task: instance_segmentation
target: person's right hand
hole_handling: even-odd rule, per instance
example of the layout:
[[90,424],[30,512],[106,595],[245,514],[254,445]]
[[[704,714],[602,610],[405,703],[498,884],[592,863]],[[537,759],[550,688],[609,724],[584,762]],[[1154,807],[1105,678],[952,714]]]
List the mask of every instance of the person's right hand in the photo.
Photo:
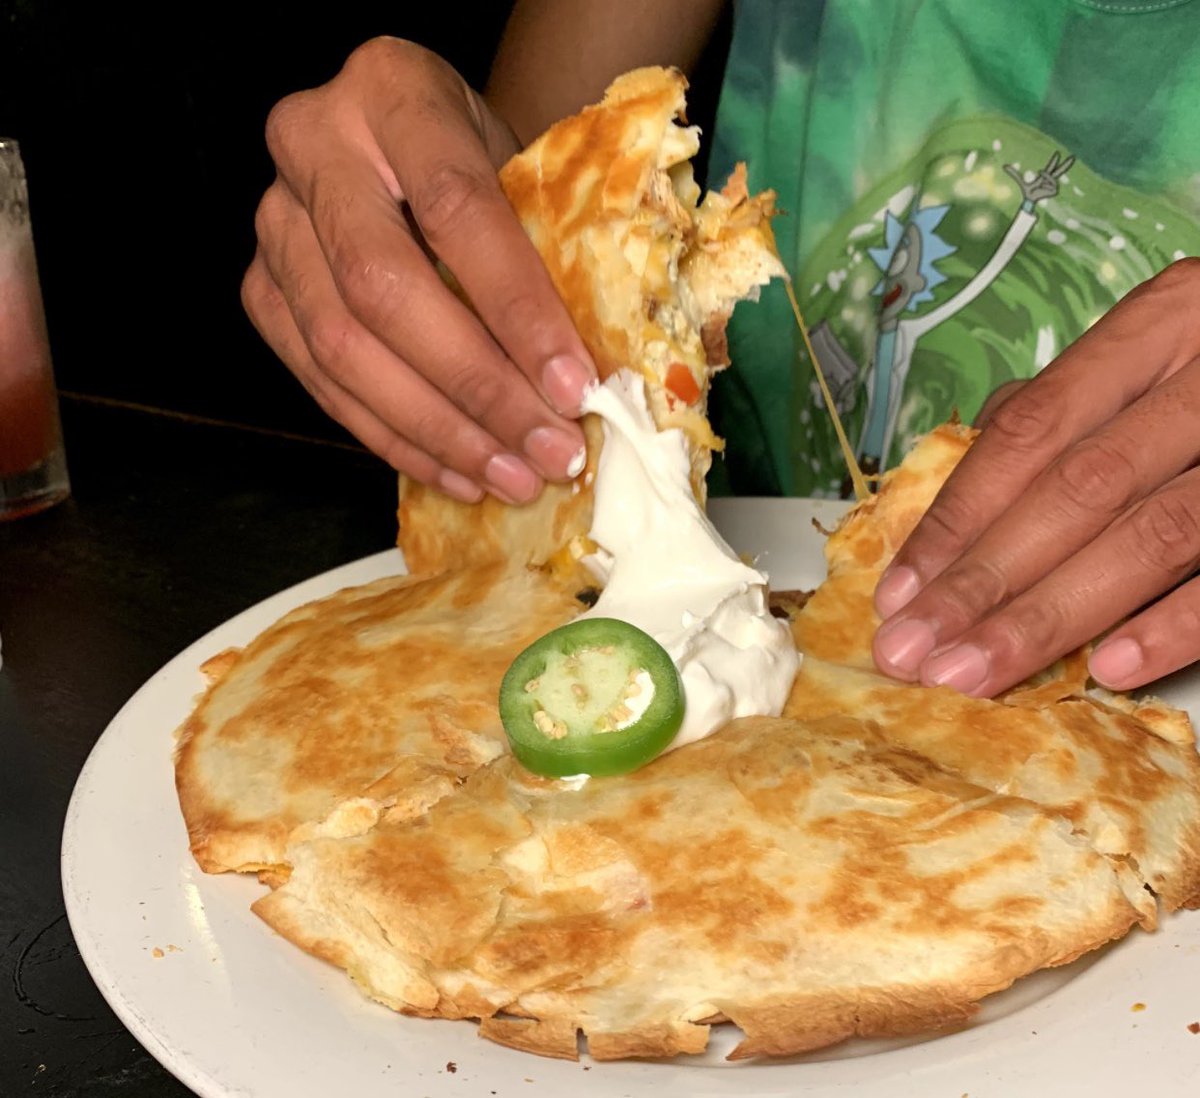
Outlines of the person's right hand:
[[[537,496],[544,478],[563,479],[582,468],[584,439],[575,418],[583,390],[596,371],[538,255],[501,190],[495,171],[519,147],[515,136],[445,61],[413,43],[380,38],[359,47],[331,83],[284,98],[270,113],[266,137],[278,174],[256,212],[257,251],[242,283],[242,302],[258,331],[326,411],[399,471],[465,501],[479,500],[485,490],[508,502],[523,503]],[[475,308],[474,314],[438,277],[435,258],[451,272]]]

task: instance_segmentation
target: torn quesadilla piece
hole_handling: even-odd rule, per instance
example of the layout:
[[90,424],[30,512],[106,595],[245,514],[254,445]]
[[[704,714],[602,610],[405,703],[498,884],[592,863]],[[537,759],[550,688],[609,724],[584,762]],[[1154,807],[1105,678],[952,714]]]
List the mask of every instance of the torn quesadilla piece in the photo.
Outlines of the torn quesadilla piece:
[[620,779],[594,780],[578,790],[531,778],[508,757],[490,764],[420,819],[387,824],[354,839],[301,842],[288,853],[294,869],[287,883],[254,905],[269,925],[303,947],[346,968],[366,993],[399,1011],[428,1017],[481,1018],[483,1036],[530,1052],[575,1059],[579,1031],[595,1059],[666,1056],[703,1051],[712,1019],[731,1019],[746,1035],[732,1057],[794,1054],[858,1035],[898,1035],[963,1022],[978,999],[1043,966],[1061,964],[1124,933],[1140,918],[1109,864],[1052,812],[966,783],[918,755],[894,749],[867,721],[841,717],[814,721],[750,718]]
[[842,519],[826,544],[827,577],[794,620],[793,630],[800,651],[828,662],[875,671],[871,642],[881,622],[874,608],[874,590],[882,573],[934,499],[941,486],[967,450],[978,432],[959,424],[945,424],[922,438],[901,464],[886,475],[877,492],[856,505]]
[[[699,130],[684,125],[686,79],[676,70],[646,67],[616,79],[602,102],[556,124],[500,170],[501,185],[538,250],[604,380],[623,367],[643,375],[653,417],[660,429],[678,427],[686,437],[694,491],[701,502],[712,450],[721,446],[704,415],[711,376],[728,363],[724,327],[737,301],[754,298],[771,277],[786,277],[771,235],[774,192],[750,196],[741,165],[722,190],[701,196],[689,162],[699,148]],[[600,445],[599,425],[591,415],[584,421],[589,463],[574,483],[549,485],[535,503],[515,509],[490,498],[477,505],[462,504],[408,480],[401,485],[399,542],[412,573],[426,573],[496,557],[539,565],[549,562],[573,574],[591,519],[591,487]]]
[[582,607],[557,581],[536,571],[499,565],[425,578],[395,577],[345,590],[292,611],[239,652],[222,654],[213,670],[217,675],[180,731],[176,754],[176,783],[193,853],[205,871],[281,871],[289,842],[308,834],[353,834],[374,825],[381,816],[415,815],[452,790],[462,778],[507,749],[495,702],[501,679],[517,653],[537,637],[572,618]]

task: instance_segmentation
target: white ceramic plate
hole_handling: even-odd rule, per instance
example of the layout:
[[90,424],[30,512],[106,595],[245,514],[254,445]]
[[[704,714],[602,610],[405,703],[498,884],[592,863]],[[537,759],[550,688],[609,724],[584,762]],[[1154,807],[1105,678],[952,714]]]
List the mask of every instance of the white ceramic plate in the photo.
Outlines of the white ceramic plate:
[[[190,858],[173,787],[171,738],[201,687],[200,662],[228,646],[244,644],[289,609],[313,598],[404,569],[399,553],[390,550],[320,575],[247,610],[187,649],[144,685],[102,735],[81,774],[68,812],[63,843],[63,879],[67,910],[83,959],[112,1008],[154,1056],[203,1098],[313,1098],[344,1094],[362,1098],[547,1095],[764,1097],[853,1092],[856,1098],[942,1098],[1079,1094],[1094,1098],[1152,1092],[1159,1098],[1200,1094],[1200,1037],[1186,1028],[1200,1019],[1200,912],[1170,917],[1157,935],[1140,933],[1070,969],[1029,978],[990,1002],[977,1023],[957,1033],[918,1042],[856,1042],[785,1063],[726,1065],[719,1056],[732,1044],[727,1034],[714,1036],[715,1051],[699,1063],[567,1063],[517,1053],[477,1039],[473,1024],[406,1019],[363,999],[344,975],[278,938],[248,910],[261,888],[253,879],[204,876]],[[821,539],[809,520],[833,523],[842,507],[828,502],[716,500],[713,515],[737,550],[757,554],[778,588],[811,587],[822,579]],[[1200,677],[1168,683],[1164,693],[1200,717]]]

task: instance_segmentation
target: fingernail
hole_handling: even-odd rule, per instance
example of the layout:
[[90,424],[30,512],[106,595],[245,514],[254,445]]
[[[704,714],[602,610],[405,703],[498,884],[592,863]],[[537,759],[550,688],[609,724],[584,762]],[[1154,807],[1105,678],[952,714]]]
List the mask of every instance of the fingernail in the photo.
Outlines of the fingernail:
[[935,647],[936,637],[932,628],[927,622],[917,619],[911,619],[883,625],[876,635],[875,650],[877,657],[888,666],[888,670],[897,676],[911,679],[915,678],[922,661]]
[[569,355],[559,355],[549,360],[543,370],[543,388],[552,405],[562,414],[573,416],[579,414],[579,408],[585,389],[596,377],[595,372],[578,359]]
[[1104,642],[1092,654],[1089,660],[1089,670],[1094,678],[1105,685],[1118,688],[1123,684],[1134,678],[1141,669],[1144,661],[1144,653],[1139,643],[1131,638],[1126,637]]
[[544,426],[535,428],[529,432],[524,441],[524,452],[549,476],[556,479],[564,477],[573,478],[581,472],[586,461],[586,449],[580,443],[578,436],[559,429]]
[[911,601],[919,591],[920,585],[919,578],[914,570],[906,566],[899,566],[887,571],[877,586],[874,597],[875,607],[881,618],[888,619]]
[[465,503],[474,503],[479,501],[484,493],[481,487],[466,477],[452,470],[446,469],[439,474],[438,481],[439,486],[444,493]]
[[927,685],[946,686],[965,694],[981,686],[988,676],[990,668],[988,657],[983,650],[973,644],[964,644],[951,648],[928,661],[922,669],[922,681]]
[[485,478],[490,486],[507,498],[506,502],[524,503],[534,498],[540,486],[540,478],[517,455],[502,453],[493,456],[488,462],[484,471]]

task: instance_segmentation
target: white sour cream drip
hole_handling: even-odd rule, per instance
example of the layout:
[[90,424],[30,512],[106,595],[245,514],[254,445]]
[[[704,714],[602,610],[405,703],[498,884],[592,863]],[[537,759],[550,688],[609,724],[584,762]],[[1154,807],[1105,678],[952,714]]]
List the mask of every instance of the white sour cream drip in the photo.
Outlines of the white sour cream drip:
[[643,377],[624,369],[587,393],[582,408],[602,418],[604,437],[594,488],[594,513],[591,536],[601,549],[586,562],[605,587],[594,607],[581,617],[611,617],[634,624],[655,638],[667,650],[679,670],[686,695],[685,721],[667,751],[704,738],[738,716],[780,715],[801,662],[787,626],[771,615],[767,603],[767,576],[741,561],[718,533],[693,497],[685,438],[679,429],[658,431],[648,408]]

